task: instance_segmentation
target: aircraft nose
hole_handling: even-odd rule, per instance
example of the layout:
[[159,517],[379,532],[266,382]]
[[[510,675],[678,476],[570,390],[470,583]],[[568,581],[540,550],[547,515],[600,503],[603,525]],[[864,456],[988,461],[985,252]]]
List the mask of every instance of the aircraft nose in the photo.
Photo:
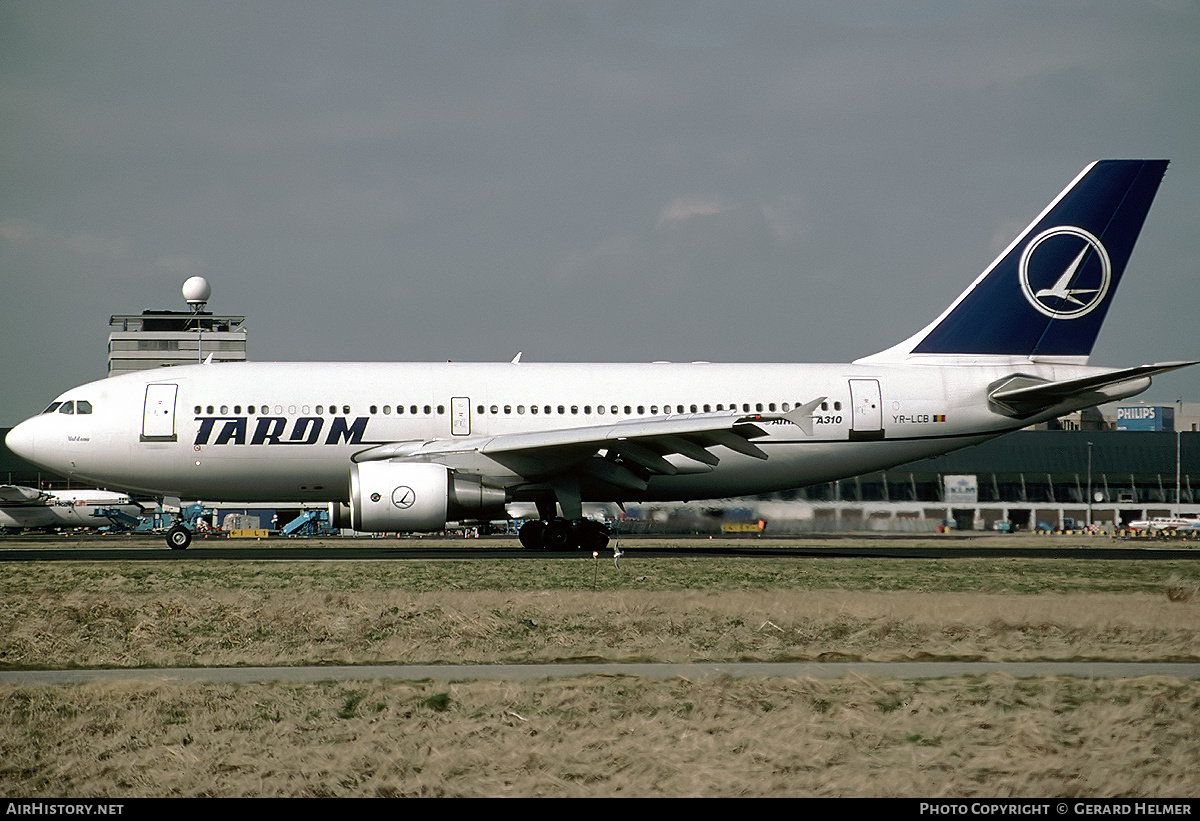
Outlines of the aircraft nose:
[[28,419],[10,430],[5,439],[7,447],[14,453],[28,461],[33,461],[35,457],[35,440],[34,427]]

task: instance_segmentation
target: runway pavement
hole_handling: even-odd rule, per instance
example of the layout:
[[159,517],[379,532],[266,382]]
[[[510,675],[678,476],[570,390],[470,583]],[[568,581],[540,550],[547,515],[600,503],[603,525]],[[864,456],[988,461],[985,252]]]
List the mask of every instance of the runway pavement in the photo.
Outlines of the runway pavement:
[[[1107,537],[976,534],[931,535],[861,534],[855,536],[815,534],[762,538],[617,536],[616,540],[627,557],[704,556],[827,558],[932,559],[1021,557],[1151,561],[1200,559],[1200,542],[1172,542],[1147,539],[1121,540]],[[581,551],[550,551],[522,549],[514,537],[460,538],[303,538],[231,539],[224,536],[197,537],[188,550],[169,550],[158,536],[116,534],[107,536],[73,535],[12,535],[0,537],[0,562],[123,561],[151,562],[232,560],[287,561],[458,559],[570,559],[591,556]],[[611,555],[611,544],[600,555]]]

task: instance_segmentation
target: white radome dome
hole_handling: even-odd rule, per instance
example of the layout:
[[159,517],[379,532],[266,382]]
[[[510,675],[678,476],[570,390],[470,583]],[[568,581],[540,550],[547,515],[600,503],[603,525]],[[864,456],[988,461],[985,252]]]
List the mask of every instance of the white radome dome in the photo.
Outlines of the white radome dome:
[[193,276],[186,280],[183,286],[182,290],[184,298],[189,305],[202,305],[208,302],[211,295],[211,287],[208,281],[202,276]]

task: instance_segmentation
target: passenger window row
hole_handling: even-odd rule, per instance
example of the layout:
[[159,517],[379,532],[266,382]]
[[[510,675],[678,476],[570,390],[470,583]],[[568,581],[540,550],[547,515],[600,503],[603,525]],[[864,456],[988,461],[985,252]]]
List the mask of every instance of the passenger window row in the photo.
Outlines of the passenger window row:
[[[581,411],[585,415],[597,414],[634,415],[635,406],[627,405],[595,406],[587,405],[581,406],[547,405],[541,406],[533,405],[528,408],[529,414],[540,414],[578,415]],[[731,403],[727,406],[722,403],[697,405],[667,404],[662,406],[652,405],[648,406],[649,415],[668,414],[726,412],[739,412],[739,403]],[[740,412],[788,412],[793,406],[790,402],[777,403],[741,403]],[[499,406],[495,405],[485,406],[481,404],[476,406],[476,414],[481,415],[512,415],[514,408],[510,405]],[[647,414],[647,406],[639,404],[636,408],[636,415],[642,416]],[[526,406],[517,404],[514,411],[518,414],[526,414]],[[837,401],[833,403],[836,410],[841,410],[841,402]],[[822,404],[822,410],[828,410],[829,403]],[[802,403],[794,403],[797,408]]]
[[[349,415],[352,408],[348,405],[339,406],[332,404],[328,406],[320,405],[313,407],[306,405],[299,406],[293,405],[288,406],[263,404],[245,406],[245,410],[248,415],[253,415],[257,413],[261,415],[273,414],[278,415],[286,414],[294,415],[298,412],[305,415],[312,413],[321,415],[327,412],[331,415],[341,414]],[[218,412],[223,415],[231,413],[238,415],[243,413],[243,405],[222,405],[218,407],[213,405],[202,406],[194,405],[194,411],[195,415],[205,414],[212,415]],[[429,406],[426,406],[425,412],[430,413]],[[442,412],[441,405],[437,411]],[[372,413],[376,412],[372,405]],[[416,413],[416,405],[412,411]]]
[[[765,403],[739,403],[722,404],[656,405],[592,406],[564,405],[532,405],[528,408],[524,405],[477,405],[476,410],[477,415],[508,415],[515,414],[578,415],[607,414],[633,416],[668,414],[726,412],[787,412],[794,406],[789,402],[778,403]],[[351,411],[350,405],[316,405],[314,409],[307,405],[300,406],[290,405],[285,408],[289,415],[314,413],[320,415],[324,413],[349,415]],[[408,405],[396,405],[393,412],[398,415],[446,415],[445,405]],[[286,411],[283,405],[246,405],[247,414],[282,414]],[[230,414],[230,406],[195,405],[194,414]],[[91,405],[80,400],[76,405],[87,406],[86,410],[58,410],[63,413],[91,413]],[[382,409],[383,415],[392,415],[393,407],[385,404]],[[232,413],[241,415],[243,405],[233,405]],[[379,405],[372,405],[369,410],[372,415],[380,413]],[[842,403],[836,400],[833,404],[834,410],[842,410]],[[830,402],[822,402],[821,411],[828,411]],[[43,413],[51,413],[60,403],[55,403]]]

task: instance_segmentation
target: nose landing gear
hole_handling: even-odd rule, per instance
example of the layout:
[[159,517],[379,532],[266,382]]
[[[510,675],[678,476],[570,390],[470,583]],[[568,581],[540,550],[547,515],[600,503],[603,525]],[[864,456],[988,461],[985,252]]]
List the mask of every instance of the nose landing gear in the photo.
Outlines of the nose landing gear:
[[169,529],[166,535],[167,546],[174,550],[181,550],[185,549],[190,545],[192,538],[191,531],[185,526],[181,524],[177,524]]

